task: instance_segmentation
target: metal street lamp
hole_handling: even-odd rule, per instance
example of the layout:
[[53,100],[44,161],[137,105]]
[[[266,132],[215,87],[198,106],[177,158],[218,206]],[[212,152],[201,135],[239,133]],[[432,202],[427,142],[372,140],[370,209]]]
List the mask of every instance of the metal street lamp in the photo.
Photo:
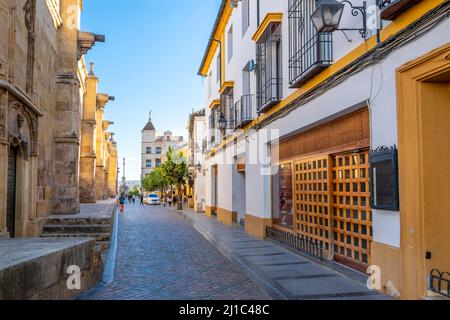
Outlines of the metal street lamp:
[[318,3],[317,8],[314,12],[311,17],[313,23],[318,33],[319,32],[332,32],[338,29],[342,16],[344,7],[345,5],[335,0],[320,0]]
[[[334,0],[318,0],[317,8],[311,16],[312,21],[318,33],[319,32],[332,32],[337,30],[344,31],[358,31],[364,39],[367,34],[367,15],[366,11],[367,5],[365,1],[363,2],[363,6],[355,6],[349,1],[345,0],[341,2]],[[351,8],[351,14],[354,16],[361,14],[363,19],[363,28],[339,28],[345,4],[345,3],[349,4]]]

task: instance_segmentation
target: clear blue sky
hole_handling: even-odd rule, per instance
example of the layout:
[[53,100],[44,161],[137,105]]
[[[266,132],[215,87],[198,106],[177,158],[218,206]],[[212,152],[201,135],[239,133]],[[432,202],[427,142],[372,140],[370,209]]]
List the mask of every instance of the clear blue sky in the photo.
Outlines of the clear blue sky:
[[196,75],[220,5],[221,0],[84,0],[84,9],[82,17],[82,30],[106,35],[106,43],[97,43],[87,56],[85,61],[95,63],[95,73],[100,79],[100,92],[115,96],[117,101],[107,104],[105,118],[116,123],[109,129],[115,133],[119,148],[120,166],[123,157],[127,157],[127,179],[132,180],[140,180],[140,145],[141,131],[148,119],[148,111],[153,110],[153,121],[158,131],[172,130],[176,134],[188,135],[186,128],[189,113],[194,109],[203,108],[203,79]]

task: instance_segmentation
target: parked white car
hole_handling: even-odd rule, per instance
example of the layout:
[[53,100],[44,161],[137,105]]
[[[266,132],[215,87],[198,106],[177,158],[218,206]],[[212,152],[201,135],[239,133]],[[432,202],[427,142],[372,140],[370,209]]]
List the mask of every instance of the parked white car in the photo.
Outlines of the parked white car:
[[144,203],[148,205],[160,205],[160,197],[156,194],[149,194],[144,197]]

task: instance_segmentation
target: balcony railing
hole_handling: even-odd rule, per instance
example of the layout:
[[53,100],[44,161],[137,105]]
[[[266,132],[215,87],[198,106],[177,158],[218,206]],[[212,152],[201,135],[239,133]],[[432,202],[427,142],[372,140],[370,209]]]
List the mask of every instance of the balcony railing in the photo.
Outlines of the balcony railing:
[[448,272],[440,272],[439,270],[435,269],[431,271],[430,276],[430,290],[434,292],[447,297],[450,298],[450,273]]
[[266,234],[267,238],[277,241],[290,248],[314,257],[319,259],[323,262],[323,249],[320,245],[318,241],[312,241],[306,238],[297,236],[292,233],[288,232],[272,227],[266,227]]
[[221,104],[220,109],[222,114],[219,116],[224,116],[226,120],[226,129],[234,129],[235,124],[234,111],[234,98],[232,94],[223,94],[221,97]]
[[250,95],[246,95],[242,96],[240,100],[236,102],[234,109],[235,115],[234,114],[235,122],[235,128],[240,128],[252,121],[254,117],[253,114],[253,109],[254,105],[255,95],[249,94]]
[[257,108],[257,112],[262,113],[263,112],[281,100],[282,96],[281,49],[281,24],[275,24],[268,28],[257,44],[257,51],[256,55],[257,63],[257,92],[256,96]]
[[377,0],[379,6],[381,10],[381,18],[384,20],[393,20],[399,15],[407,10],[417,3],[423,1],[421,0]]
[[333,60],[333,39],[331,33],[317,33],[310,17],[316,8],[316,0],[289,0],[289,83],[291,87],[295,88],[300,86],[332,64]]
[[209,137],[210,147],[212,147],[220,143],[221,141],[221,134],[218,126],[218,122],[220,115],[220,110],[215,109],[211,111],[211,114],[209,118],[209,128],[210,132],[209,133]]
[[261,84],[260,90],[258,90],[257,97],[257,110],[260,114],[281,100],[282,81],[281,78],[269,78],[266,82]]

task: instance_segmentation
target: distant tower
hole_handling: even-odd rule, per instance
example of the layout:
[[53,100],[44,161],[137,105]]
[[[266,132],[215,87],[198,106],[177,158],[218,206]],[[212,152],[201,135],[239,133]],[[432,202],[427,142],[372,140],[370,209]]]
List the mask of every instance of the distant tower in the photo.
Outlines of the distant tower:
[[120,188],[120,193],[123,194],[127,194],[129,189],[127,185],[126,176],[126,159],[124,156],[123,161],[123,173],[122,182]]
[[158,156],[156,150],[156,131],[155,127],[152,122],[152,113],[150,110],[149,115],[149,119],[146,125],[142,130],[141,147],[141,179],[143,179],[149,174],[153,171],[156,165],[156,159]]
[[124,156],[123,161],[123,176],[122,180],[125,184],[126,180],[126,159]]

